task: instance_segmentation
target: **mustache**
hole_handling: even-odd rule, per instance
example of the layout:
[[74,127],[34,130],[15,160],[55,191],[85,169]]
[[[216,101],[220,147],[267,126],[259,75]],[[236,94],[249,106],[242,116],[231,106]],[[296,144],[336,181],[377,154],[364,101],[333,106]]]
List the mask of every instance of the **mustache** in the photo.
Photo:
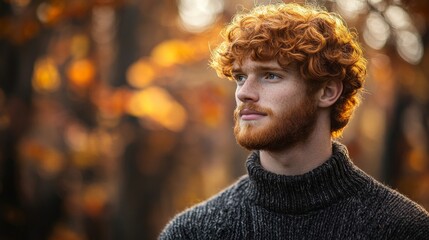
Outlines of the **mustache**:
[[268,108],[262,107],[256,104],[252,103],[244,103],[239,105],[238,105],[234,111],[234,119],[238,119],[240,115],[240,113],[244,110],[253,111],[261,113],[267,115],[272,115],[272,110]]

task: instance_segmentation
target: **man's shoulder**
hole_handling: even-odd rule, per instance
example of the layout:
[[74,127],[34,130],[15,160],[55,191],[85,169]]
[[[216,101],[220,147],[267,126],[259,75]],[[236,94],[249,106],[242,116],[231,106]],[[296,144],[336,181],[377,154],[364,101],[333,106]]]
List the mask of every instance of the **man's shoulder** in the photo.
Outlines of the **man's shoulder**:
[[218,214],[230,208],[235,208],[237,204],[241,204],[239,200],[244,200],[246,193],[247,185],[249,181],[247,176],[243,176],[234,183],[210,198],[187,209],[181,213],[177,217],[186,215],[188,216],[192,216],[192,218],[205,218],[218,217]]
[[394,189],[379,182],[371,193],[364,201],[367,205],[373,220],[377,223],[377,227],[381,229],[390,229],[389,232],[397,234],[404,234],[416,237],[411,239],[424,239],[420,237],[429,236],[429,213],[421,206],[417,203],[413,201],[405,195]]
[[193,239],[203,232],[209,233],[211,231],[220,231],[222,227],[230,221],[232,216],[238,211],[241,203],[243,203],[248,182],[248,177],[244,176],[234,183],[209,199],[193,206],[185,210],[177,215],[169,222],[160,235],[160,239]]
[[429,217],[429,213],[421,206],[410,198],[391,187],[381,183],[379,183],[377,187],[373,189],[371,196],[373,196],[371,200],[379,204],[380,208],[389,213],[403,215],[400,213],[405,212],[412,213],[420,215],[420,214]]

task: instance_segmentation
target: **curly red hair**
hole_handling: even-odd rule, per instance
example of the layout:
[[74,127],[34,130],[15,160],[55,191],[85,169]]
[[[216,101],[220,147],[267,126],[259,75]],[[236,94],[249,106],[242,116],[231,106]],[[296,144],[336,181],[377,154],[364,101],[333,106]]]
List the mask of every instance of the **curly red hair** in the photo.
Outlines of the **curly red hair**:
[[254,60],[264,61],[273,59],[277,59],[279,65],[285,68],[292,63],[296,65],[302,78],[307,83],[309,95],[330,80],[343,81],[343,92],[331,109],[331,136],[336,137],[341,136],[343,130],[349,121],[355,108],[359,104],[361,92],[366,75],[366,61],[356,33],[348,29],[341,17],[333,13],[329,13],[313,6],[304,6],[293,3],[291,4],[279,4],[258,6],[246,13],[237,14],[230,23],[222,31],[223,42],[212,51],[210,66],[214,68],[219,76],[232,79],[232,67],[235,61],[242,62],[244,58],[249,57]]

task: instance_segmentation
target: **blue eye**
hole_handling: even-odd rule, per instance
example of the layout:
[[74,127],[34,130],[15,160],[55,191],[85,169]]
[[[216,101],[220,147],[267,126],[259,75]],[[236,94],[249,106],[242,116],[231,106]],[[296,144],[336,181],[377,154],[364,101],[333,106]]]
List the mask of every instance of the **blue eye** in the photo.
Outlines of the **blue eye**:
[[244,75],[234,75],[233,77],[237,84],[243,83],[246,79],[246,76]]
[[266,76],[267,79],[271,79],[271,80],[275,79],[280,78],[278,75],[271,73],[267,73]]

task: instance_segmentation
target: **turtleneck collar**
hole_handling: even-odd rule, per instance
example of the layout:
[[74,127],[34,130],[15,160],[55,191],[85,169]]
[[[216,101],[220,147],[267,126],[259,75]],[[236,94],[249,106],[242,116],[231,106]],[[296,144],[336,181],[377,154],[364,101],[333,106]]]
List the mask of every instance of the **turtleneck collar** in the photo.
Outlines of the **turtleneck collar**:
[[249,197],[258,205],[272,211],[295,214],[303,213],[323,208],[349,196],[354,195],[365,188],[370,186],[370,177],[355,166],[350,159],[346,147],[337,142],[333,142],[333,154],[325,163],[309,172],[302,175],[292,176],[279,175],[265,170],[261,165],[258,151],[252,152],[246,163],[250,180]]

